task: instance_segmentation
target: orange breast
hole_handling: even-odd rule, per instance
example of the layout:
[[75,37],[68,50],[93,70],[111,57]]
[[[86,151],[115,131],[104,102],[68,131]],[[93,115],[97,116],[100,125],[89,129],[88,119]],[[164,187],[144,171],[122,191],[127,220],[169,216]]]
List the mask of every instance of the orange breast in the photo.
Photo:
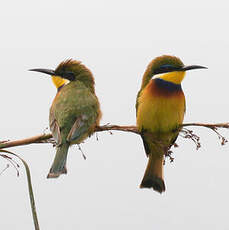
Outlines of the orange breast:
[[138,99],[137,121],[137,125],[140,131],[144,129],[148,130],[152,132],[167,132],[175,128],[183,122],[184,115],[185,111],[185,98],[182,90],[180,85],[173,84],[160,79],[152,79],[146,87],[142,91]]

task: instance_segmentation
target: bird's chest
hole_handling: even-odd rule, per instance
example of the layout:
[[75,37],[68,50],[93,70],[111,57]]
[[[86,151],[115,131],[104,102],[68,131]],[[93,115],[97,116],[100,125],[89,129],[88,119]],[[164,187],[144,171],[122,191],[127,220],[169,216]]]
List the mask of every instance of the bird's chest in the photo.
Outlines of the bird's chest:
[[144,129],[148,130],[152,132],[167,132],[174,129],[183,122],[184,115],[185,109],[185,100],[183,92],[180,87],[174,88],[170,88],[173,86],[167,85],[160,85],[158,86],[155,82],[155,80],[151,80],[151,81],[145,88],[141,93],[138,99],[137,121],[137,125],[140,130]]

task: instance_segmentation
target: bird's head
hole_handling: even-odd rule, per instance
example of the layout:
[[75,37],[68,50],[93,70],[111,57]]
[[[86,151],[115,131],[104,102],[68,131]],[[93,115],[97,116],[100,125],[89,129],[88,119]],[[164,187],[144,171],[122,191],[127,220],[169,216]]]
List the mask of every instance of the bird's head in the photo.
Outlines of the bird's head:
[[183,62],[178,58],[174,56],[164,55],[162,56],[160,56],[154,59],[153,60],[150,64],[151,69],[152,73],[152,75],[161,74],[179,70],[183,68],[184,66]]
[[164,55],[156,58],[151,61],[147,68],[143,77],[143,81],[142,86],[148,84],[149,80],[153,77],[158,77],[164,80],[169,81],[176,84],[180,84],[184,77],[186,71],[194,69],[200,69],[207,68],[202,66],[196,65],[185,66],[181,60],[174,56]]
[[76,81],[78,80],[83,82],[88,87],[94,89],[94,79],[92,74],[90,70],[86,67],[79,61],[69,59],[65,61],[64,61],[59,64],[55,70],[47,69],[39,69],[41,68],[35,69],[30,69],[30,71],[34,71],[43,73],[47,74],[51,76],[54,84],[57,88],[58,89],[69,81]]

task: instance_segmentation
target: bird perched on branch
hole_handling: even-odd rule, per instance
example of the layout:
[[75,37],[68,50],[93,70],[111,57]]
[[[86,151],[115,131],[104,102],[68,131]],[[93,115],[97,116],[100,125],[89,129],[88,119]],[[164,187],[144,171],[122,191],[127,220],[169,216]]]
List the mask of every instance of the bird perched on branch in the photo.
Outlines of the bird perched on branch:
[[179,133],[179,127],[183,122],[185,110],[185,97],[181,87],[181,83],[187,70],[206,68],[198,65],[185,66],[179,58],[172,56],[165,55],[153,59],[148,66],[144,74],[141,87],[137,97],[136,105],[137,127],[141,135],[143,142],[145,151],[148,158],[148,163],[140,188],[152,188],[161,193],[165,191],[165,186],[163,176],[163,163],[165,154],[167,153],[169,149],[174,143]]
[[99,123],[101,116],[99,101],[95,93],[93,76],[90,70],[78,61],[70,59],[60,63],[55,70],[43,69],[31,69],[31,71],[35,71],[47,74],[52,76],[52,80],[57,89],[57,93],[50,109],[49,120],[50,129],[57,144],[56,156],[48,175],[47,178],[53,178],[57,177],[61,174],[67,174],[66,163],[68,150],[70,145],[75,144],[79,144],[88,137],[93,134],[95,128]]

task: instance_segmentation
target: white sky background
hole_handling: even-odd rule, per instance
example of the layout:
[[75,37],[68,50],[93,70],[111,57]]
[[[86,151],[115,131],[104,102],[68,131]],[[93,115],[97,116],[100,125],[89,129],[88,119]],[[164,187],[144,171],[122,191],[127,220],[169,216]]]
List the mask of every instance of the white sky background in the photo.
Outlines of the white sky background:
[[[229,122],[228,81],[229,73],[228,64],[229,42],[228,24],[229,20],[227,1],[114,1],[28,1],[23,0],[2,2],[0,11],[1,29],[0,45],[1,81],[0,97],[1,101],[0,139],[20,139],[42,133],[48,125],[49,108],[56,92],[48,76],[27,71],[31,68],[54,68],[67,57],[80,60],[93,71],[96,81],[96,91],[101,103],[103,114],[102,124],[135,124],[135,99],[140,86],[142,76],[148,63],[155,57],[164,54],[177,55],[186,65],[197,64],[207,66],[208,70],[189,71],[182,85],[186,96],[187,108],[185,122]],[[167,190],[161,195],[151,190],[141,190],[139,187],[147,162],[140,137],[130,133],[113,132],[112,136],[107,132],[99,133],[99,141],[93,136],[81,146],[87,158],[86,162],[76,147],[70,148],[68,160],[68,174],[56,180],[47,180],[46,177],[54,157],[55,150],[50,144],[42,144],[10,149],[19,154],[28,162],[31,170],[37,209],[41,229],[105,229],[203,229],[228,229],[229,159],[229,145],[221,147],[216,135],[209,130],[202,128],[192,128],[201,138],[202,148],[196,152],[194,144],[190,141],[179,138],[178,143],[180,147],[174,150],[175,163],[165,165],[165,179]],[[33,229],[25,174],[22,165],[18,179],[13,166],[0,176],[1,189],[0,196],[0,229]],[[6,161],[0,160],[0,170],[6,166]],[[229,132],[223,132],[228,136]]]

